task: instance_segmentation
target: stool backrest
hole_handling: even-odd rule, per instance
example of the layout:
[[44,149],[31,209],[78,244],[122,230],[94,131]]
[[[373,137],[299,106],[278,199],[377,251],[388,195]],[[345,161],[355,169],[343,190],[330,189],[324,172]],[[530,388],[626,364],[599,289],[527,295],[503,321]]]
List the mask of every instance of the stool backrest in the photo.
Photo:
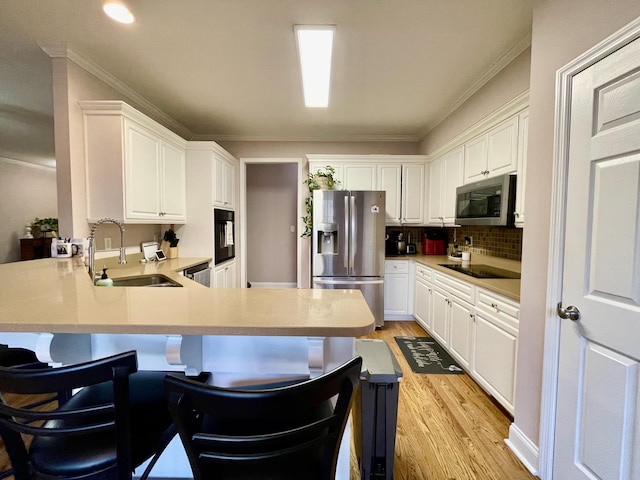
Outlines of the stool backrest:
[[165,379],[170,411],[185,448],[195,479],[222,478],[334,479],[339,448],[355,392],[358,388],[362,359],[356,357],[343,365],[319,377],[284,387],[251,390],[220,388],[169,375]]
[[[58,438],[75,435],[89,435],[98,431],[113,430],[116,450],[118,479],[131,478],[131,452],[129,398],[129,376],[137,371],[137,359],[135,350],[90,362],[56,368],[0,368],[0,433],[13,467],[16,480],[31,479],[30,450],[25,443],[22,434],[34,437]],[[113,386],[113,395],[96,405],[75,407],[72,400],[49,410],[8,405],[3,398],[4,394],[25,395],[40,395],[65,391],[99,384],[110,381]]]

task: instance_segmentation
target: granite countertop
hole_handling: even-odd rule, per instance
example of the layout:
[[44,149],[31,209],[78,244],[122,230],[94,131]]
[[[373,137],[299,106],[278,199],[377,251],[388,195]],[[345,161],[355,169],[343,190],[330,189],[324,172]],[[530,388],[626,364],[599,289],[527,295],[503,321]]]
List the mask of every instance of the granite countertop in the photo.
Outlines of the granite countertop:
[[[413,260],[423,265],[472,284],[502,295],[515,301],[520,301],[520,279],[475,278],[471,276],[441,266],[440,264],[445,264],[460,263],[459,261],[451,260],[447,255],[425,255],[419,253],[397,256],[387,256],[386,260]],[[482,264],[517,272],[521,272],[521,262],[490,256],[473,253],[471,256],[470,264]]]
[[184,277],[178,272],[211,259],[181,257],[160,262],[139,263],[142,254],[127,255],[127,265],[117,265],[117,259],[95,259],[96,273],[107,265],[109,277],[115,278],[154,273],[164,274],[181,284],[184,288],[116,287],[98,287],[93,285],[81,258],[56,258],[0,264],[0,331],[12,332],[87,333],[127,333],[213,335],[316,336],[353,337],[367,334],[374,330],[374,318],[359,290],[299,289],[221,289],[207,288]]

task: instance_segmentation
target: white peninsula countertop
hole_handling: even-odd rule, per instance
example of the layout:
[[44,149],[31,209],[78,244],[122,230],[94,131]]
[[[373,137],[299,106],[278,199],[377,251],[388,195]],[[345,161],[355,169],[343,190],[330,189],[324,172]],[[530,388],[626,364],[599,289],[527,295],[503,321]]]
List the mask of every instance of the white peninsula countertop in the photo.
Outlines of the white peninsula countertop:
[[360,291],[356,290],[300,289],[223,289],[207,288],[186,278],[178,273],[186,268],[210,260],[205,258],[180,258],[144,264],[139,263],[140,255],[127,255],[127,265],[118,265],[111,259],[95,261],[97,273],[104,263],[110,267],[107,273],[113,278],[155,273],[161,273],[177,281],[184,287],[99,287],[92,285],[85,264],[78,258],[56,258],[0,264],[0,331],[13,332],[87,333],[209,335],[299,336],[354,337],[370,333],[374,328],[374,319]]

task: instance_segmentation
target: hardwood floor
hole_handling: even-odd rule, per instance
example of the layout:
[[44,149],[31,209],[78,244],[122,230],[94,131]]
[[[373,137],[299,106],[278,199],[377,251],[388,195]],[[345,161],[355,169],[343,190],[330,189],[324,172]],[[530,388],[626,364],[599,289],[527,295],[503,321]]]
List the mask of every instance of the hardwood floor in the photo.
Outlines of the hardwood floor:
[[[400,385],[394,466],[394,480],[521,480],[537,479],[519,461],[504,442],[508,435],[508,428],[512,421],[468,375],[439,375],[417,374],[412,372],[395,341],[393,336],[426,336],[425,331],[415,322],[388,321],[383,328],[365,337],[385,340],[396,356],[403,372],[403,377]],[[351,480],[360,480],[355,451],[352,445],[351,462]]]

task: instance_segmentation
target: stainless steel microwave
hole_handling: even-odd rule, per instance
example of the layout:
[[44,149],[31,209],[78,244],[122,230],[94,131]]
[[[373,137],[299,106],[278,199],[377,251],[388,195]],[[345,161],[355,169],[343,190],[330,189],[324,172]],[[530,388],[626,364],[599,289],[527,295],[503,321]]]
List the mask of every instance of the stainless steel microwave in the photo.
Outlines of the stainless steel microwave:
[[494,226],[514,226],[514,219],[516,184],[516,174],[508,174],[460,186],[456,190],[456,224],[463,225]]

